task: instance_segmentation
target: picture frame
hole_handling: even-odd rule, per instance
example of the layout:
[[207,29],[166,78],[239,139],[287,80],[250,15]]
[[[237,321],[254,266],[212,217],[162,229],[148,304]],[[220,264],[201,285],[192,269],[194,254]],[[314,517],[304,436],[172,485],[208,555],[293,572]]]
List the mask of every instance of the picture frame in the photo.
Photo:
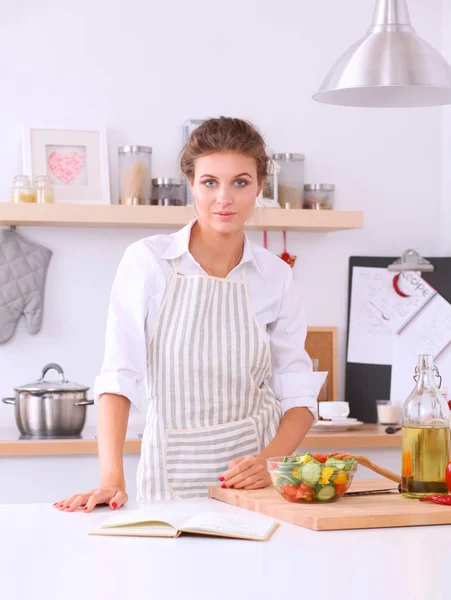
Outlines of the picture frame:
[[34,183],[36,176],[45,175],[51,179],[54,189],[54,201],[60,203],[87,204],[111,204],[106,128],[99,126],[78,127],[68,126],[59,127],[52,124],[35,124],[21,123],[23,174],[29,176]]
[[307,352],[312,359],[317,358],[319,361],[320,371],[328,371],[327,382],[327,389],[328,395],[327,400],[331,401],[335,401],[339,399],[338,392],[338,356],[337,333],[337,327],[332,326],[320,327],[309,326],[307,329],[305,348]]

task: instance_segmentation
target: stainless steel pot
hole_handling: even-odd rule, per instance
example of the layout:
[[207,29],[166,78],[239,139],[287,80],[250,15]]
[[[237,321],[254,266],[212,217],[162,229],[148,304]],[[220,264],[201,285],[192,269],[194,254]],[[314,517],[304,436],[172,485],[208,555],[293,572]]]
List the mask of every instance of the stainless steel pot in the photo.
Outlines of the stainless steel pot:
[[[42,370],[41,377],[35,382],[14,388],[15,392],[15,398],[2,398],[3,403],[15,405],[15,416],[17,426],[22,435],[29,437],[47,437],[56,438],[78,436],[81,432],[86,422],[86,406],[94,404],[94,400],[88,400],[86,393],[89,387],[70,382],[66,379],[63,369],[58,364],[49,363]],[[59,373],[60,381],[45,381],[45,375],[52,368]]]

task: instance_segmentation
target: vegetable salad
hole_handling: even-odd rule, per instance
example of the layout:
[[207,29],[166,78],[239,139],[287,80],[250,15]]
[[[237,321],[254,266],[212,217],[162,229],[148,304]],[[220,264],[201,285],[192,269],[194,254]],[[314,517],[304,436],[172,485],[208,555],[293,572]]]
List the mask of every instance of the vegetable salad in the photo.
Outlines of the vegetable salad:
[[343,460],[317,453],[306,453],[290,457],[285,457],[280,461],[274,463],[274,459],[268,461],[268,468],[274,486],[285,499],[292,502],[331,502],[343,496],[350,485],[357,466],[356,459]]

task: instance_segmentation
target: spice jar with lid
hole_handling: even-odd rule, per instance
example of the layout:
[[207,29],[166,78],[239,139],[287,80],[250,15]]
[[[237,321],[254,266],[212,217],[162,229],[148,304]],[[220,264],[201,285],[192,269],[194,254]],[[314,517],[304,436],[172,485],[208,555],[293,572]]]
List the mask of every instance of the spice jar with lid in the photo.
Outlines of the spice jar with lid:
[[37,203],[53,203],[54,199],[54,195],[53,186],[51,179],[47,176],[37,176],[35,180],[36,195],[36,199]]
[[330,210],[334,208],[334,199],[335,185],[331,184],[306,184],[304,187],[304,195],[303,208],[308,209],[323,210],[321,209]]
[[303,154],[289,153],[278,153],[271,156],[278,163],[280,170],[278,177],[278,202],[282,208],[302,208],[304,189],[304,163],[305,157]]
[[186,205],[185,189],[182,180],[175,178],[154,178],[152,181],[152,185],[151,204],[161,206],[182,206]]
[[141,205],[150,204],[151,192],[151,162],[152,148],[148,146],[144,146],[127,145],[118,148],[119,160],[119,178],[120,204],[127,205]]
[[31,181],[29,176],[25,175],[17,175],[14,179],[13,183],[12,192],[12,202],[17,203],[24,203],[22,202],[32,203],[36,202],[36,192],[32,185]]

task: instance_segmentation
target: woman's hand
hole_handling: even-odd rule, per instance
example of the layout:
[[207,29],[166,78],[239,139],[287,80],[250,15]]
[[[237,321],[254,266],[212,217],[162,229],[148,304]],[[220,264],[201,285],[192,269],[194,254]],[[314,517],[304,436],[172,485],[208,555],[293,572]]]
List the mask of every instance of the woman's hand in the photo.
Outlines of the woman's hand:
[[84,512],[90,512],[94,509],[96,505],[107,504],[112,510],[116,510],[125,504],[128,500],[128,496],[124,490],[117,486],[106,485],[97,489],[94,489],[86,493],[81,494],[77,494],[55,503],[54,507],[66,512],[72,512],[82,507]]
[[223,486],[228,488],[253,490],[266,487],[271,484],[271,479],[266,467],[266,459],[253,456],[242,456],[232,460],[229,464],[229,468],[219,479]]

